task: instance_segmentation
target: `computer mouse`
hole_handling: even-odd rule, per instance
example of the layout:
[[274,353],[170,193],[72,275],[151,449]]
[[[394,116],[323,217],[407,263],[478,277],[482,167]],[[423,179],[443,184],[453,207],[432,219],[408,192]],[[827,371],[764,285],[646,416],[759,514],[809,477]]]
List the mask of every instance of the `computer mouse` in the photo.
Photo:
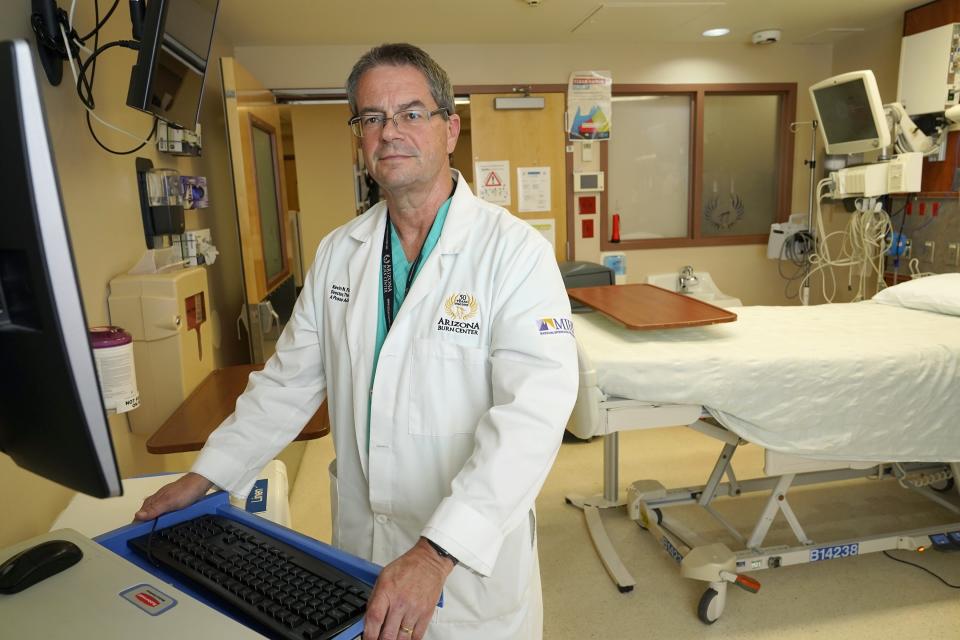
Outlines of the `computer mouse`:
[[64,540],[52,540],[37,545],[23,551],[0,564],[0,594],[13,594],[21,591],[76,564],[83,556],[81,549],[74,543]]

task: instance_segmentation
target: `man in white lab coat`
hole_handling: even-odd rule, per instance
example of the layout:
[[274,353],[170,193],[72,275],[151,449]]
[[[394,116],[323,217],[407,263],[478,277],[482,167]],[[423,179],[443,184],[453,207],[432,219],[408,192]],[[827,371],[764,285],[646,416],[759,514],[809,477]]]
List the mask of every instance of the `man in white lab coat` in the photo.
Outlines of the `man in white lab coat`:
[[[409,45],[382,45],[365,54],[353,69],[347,87],[354,118],[350,121],[370,172],[387,199],[323,239],[293,314],[264,370],[253,375],[233,414],[210,438],[190,474],[147,499],[137,517],[144,520],[193,502],[213,484],[245,497],[261,468],[289,443],[327,396],[337,458],[335,464],[334,543],[342,549],[385,566],[370,598],[363,639],[485,640],[542,637],[542,615],[534,502],[555,457],[577,392],[577,359],[569,306],[551,246],[528,225],[500,208],[479,200],[448,162],[461,130],[448,77],[424,51]],[[443,589],[444,606],[435,606]]]

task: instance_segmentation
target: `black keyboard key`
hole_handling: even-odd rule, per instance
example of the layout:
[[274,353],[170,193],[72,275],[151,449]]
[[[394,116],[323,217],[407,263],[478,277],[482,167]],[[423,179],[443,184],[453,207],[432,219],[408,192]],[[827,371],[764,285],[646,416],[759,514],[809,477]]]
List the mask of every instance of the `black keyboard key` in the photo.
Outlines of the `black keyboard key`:
[[305,640],[315,640],[321,637],[324,630],[311,624],[308,624],[303,627],[301,631],[302,635]]
[[351,594],[347,594],[343,597],[343,601],[351,604],[357,607],[361,608],[366,606],[366,601]]
[[290,628],[294,628],[300,626],[304,623],[304,619],[300,617],[295,614],[290,615],[283,622]]
[[326,616],[322,618],[316,624],[325,630],[329,630],[337,626],[337,621],[330,617]]

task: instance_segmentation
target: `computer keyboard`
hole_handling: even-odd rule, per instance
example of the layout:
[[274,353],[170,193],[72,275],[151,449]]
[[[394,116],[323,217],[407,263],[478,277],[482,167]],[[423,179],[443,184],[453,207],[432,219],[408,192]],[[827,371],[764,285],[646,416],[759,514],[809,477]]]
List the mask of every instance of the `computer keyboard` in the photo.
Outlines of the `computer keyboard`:
[[178,576],[225,605],[256,630],[273,638],[296,640],[324,640],[332,638],[353,624],[364,615],[371,587],[319,559],[252,528],[220,516],[207,515],[161,529],[128,542],[130,547],[153,563]]

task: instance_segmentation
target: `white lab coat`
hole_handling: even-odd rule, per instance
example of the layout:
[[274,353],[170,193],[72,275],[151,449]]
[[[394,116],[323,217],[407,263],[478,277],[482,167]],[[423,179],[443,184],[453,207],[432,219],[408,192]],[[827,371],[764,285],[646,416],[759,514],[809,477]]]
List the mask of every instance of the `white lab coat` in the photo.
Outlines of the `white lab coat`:
[[[334,544],[349,552],[385,565],[408,550],[424,534],[461,561],[444,585],[445,607],[437,610],[427,636],[431,639],[485,640],[539,637],[542,622],[534,501],[556,456],[577,392],[577,359],[568,301],[551,247],[532,227],[500,208],[476,198],[460,178],[439,240],[413,284],[381,349],[374,389],[370,385],[380,290],[380,264],[386,209],[383,202],[323,239],[293,314],[263,372],[253,374],[235,413],[210,438],[193,469],[238,496],[247,494],[259,470],[295,436],[327,395],[336,452]],[[366,433],[368,401],[372,392],[370,444]]]

